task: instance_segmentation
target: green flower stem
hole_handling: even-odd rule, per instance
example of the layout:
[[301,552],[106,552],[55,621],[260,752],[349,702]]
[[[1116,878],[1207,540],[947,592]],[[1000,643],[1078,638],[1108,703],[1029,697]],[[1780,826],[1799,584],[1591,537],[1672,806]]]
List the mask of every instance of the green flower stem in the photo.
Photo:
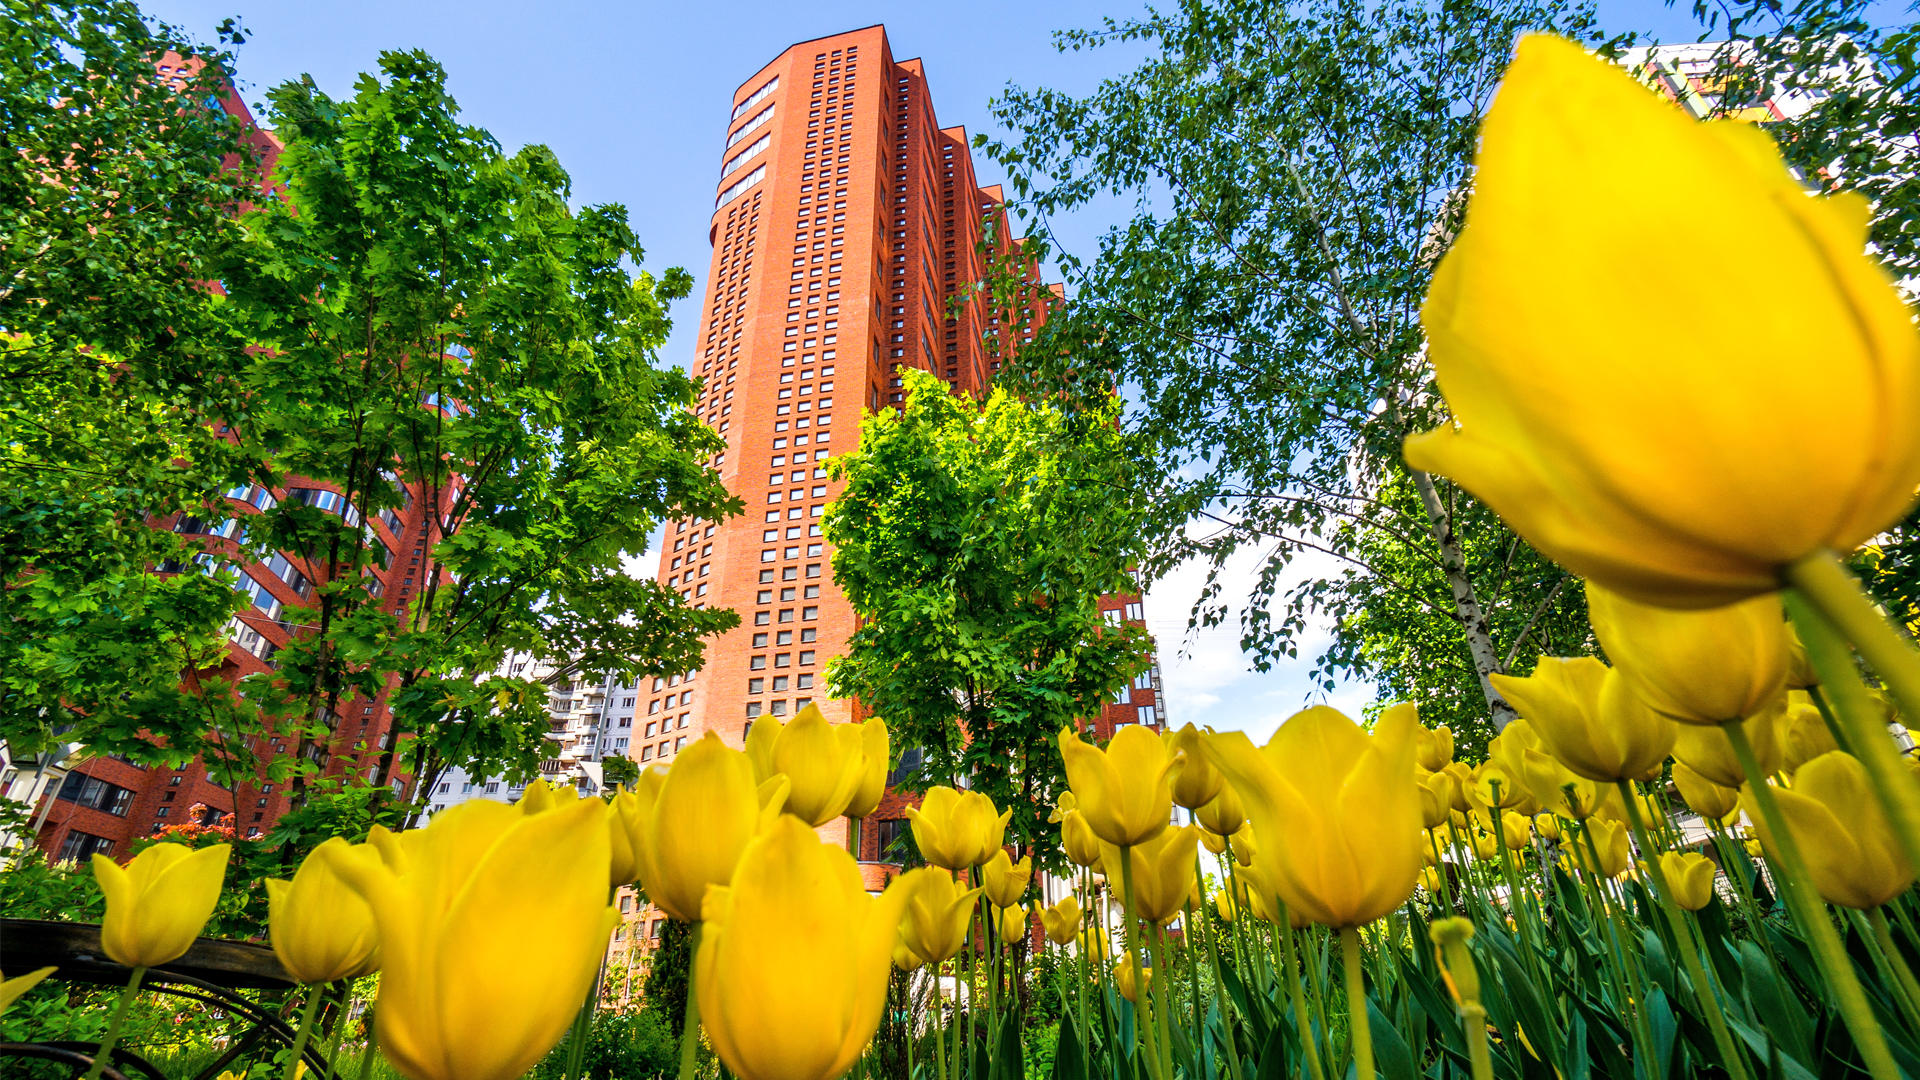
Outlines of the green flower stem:
[[[1523,893],[1512,865],[1510,852],[1505,841],[1504,812],[1496,808],[1490,815],[1502,873],[1509,890],[1508,907],[1525,947],[1521,950],[1537,986],[1548,986],[1542,965],[1546,950],[1543,944],[1535,940],[1536,926],[1530,912],[1523,911]],[[1498,788],[1497,781],[1493,786],[1497,798]]]
[[323,997],[323,986],[311,986],[307,1002],[303,1008],[300,1021],[292,1047],[292,1051],[283,1075],[285,1080],[296,1080],[301,1061],[311,1036],[313,1024]]
[[1158,1080],[1169,1080],[1159,1073],[1159,1052],[1155,1042],[1155,1032],[1147,1012],[1151,995],[1145,992],[1140,953],[1142,944],[1139,920],[1136,915],[1130,845],[1120,847],[1126,944],[1134,989],[1134,1056],[1139,1057],[1144,1039],[1146,1051],[1154,1063],[1154,1074]]
[[1464,1002],[1459,1009],[1465,1031],[1473,1080],[1494,1080],[1488,1042],[1486,1007],[1477,1002]]
[[1619,923],[1623,918],[1610,900],[1596,843],[1586,821],[1580,821],[1577,826],[1591,860],[1590,869],[1581,874],[1591,893],[1590,903],[1597,908],[1598,917],[1605,921],[1609,948],[1606,953],[1618,1006],[1623,1010],[1634,1030],[1634,1043],[1651,1058],[1653,1041],[1636,978],[1630,969],[1621,937]]
[[148,969],[144,967],[135,967],[127,984],[118,999],[99,1048],[88,1071],[85,1075],[85,1080],[99,1080],[117,1044],[125,1017],[136,997]]
[[1869,912],[1867,917],[1874,938],[1878,943],[1895,975],[1899,984],[1916,1007],[1920,1007],[1920,984],[1894,939],[1885,913],[1886,904]]
[[1654,884],[1657,903],[1664,913],[1692,985],[1697,1005],[1706,1019],[1723,1067],[1733,1080],[1750,1080],[1746,1060],[1727,1027],[1720,999],[1720,989],[1700,958],[1692,930],[1674,897],[1656,848],[1651,842],[1642,818],[1641,806],[1628,782],[1620,779],[1616,784],[1622,795],[1630,825]]
[[1358,1080],[1373,1080],[1376,1076],[1361,962],[1359,935],[1356,927],[1344,927],[1339,933],[1343,957],[1348,1011],[1348,1024],[1352,1053]]
[[1164,927],[1157,923],[1149,922],[1149,931],[1153,940],[1156,977],[1152,979],[1148,991],[1153,1000],[1153,1011],[1159,1043],[1162,1077],[1174,1077],[1174,1070],[1171,1031],[1174,1008],[1173,993],[1177,978],[1171,963]]
[[1872,921],[1861,911],[1848,909],[1843,913],[1852,922],[1866,944],[1880,975],[1910,1032],[1920,1032],[1920,996],[1913,985],[1911,972],[1891,949],[1892,943],[1890,933],[1883,935],[1882,931],[1887,929],[1884,915]]
[[1818,898],[1809,891],[1810,880],[1797,843],[1790,831],[1740,721],[1732,721],[1722,726],[1749,781],[1748,788],[1771,837],[1780,862],[1776,879],[1809,942],[1840,1012],[1854,1038],[1869,1072],[1878,1080],[1900,1080],[1901,1075],[1892,1058],[1882,1032],[1832,922]]
[[1297,965],[1289,911],[1284,901],[1276,895],[1273,900],[1278,919],[1274,925],[1274,936],[1284,955],[1284,978],[1289,991],[1296,1027],[1307,1063],[1309,1080],[1323,1080],[1323,1073],[1315,1036],[1307,1012],[1301,974]]
[[[1241,1061],[1235,1029],[1233,1006],[1230,996],[1223,991],[1219,994],[1223,1030],[1228,1056],[1229,1070],[1234,1080],[1244,1080],[1243,1066]],[[1217,934],[1210,925],[1206,937],[1209,959],[1214,972],[1214,984],[1216,988],[1224,988]],[[1237,911],[1235,922],[1247,917],[1247,913]]]
[[1816,686],[1808,687],[1806,691],[1819,712],[1827,730],[1840,749],[1851,755],[1855,756],[1846,730],[1828,702],[1820,687]]
[[[1302,927],[1299,937],[1303,969],[1306,973],[1309,998],[1320,1040],[1324,1040],[1323,1051],[1329,1061],[1332,1057],[1332,1029],[1329,1023],[1325,1002],[1326,954],[1316,946],[1317,927]],[[1289,922],[1289,935],[1293,933]]]
[[[680,1051],[679,1080],[693,1080],[696,1069],[696,1055],[700,1022],[697,989],[697,976],[691,973],[698,966],[695,962],[690,968],[690,975],[683,1017],[683,1028]],[[694,921],[689,946],[691,956],[697,960],[703,934],[704,922]]]
[[[1193,1053],[1203,1058],[1204,1015],[1199,976],[1199,955],[1196,948],[1197,939],[1202,932],[1196,916],[1195,905],[1189,901],[1185,906],[1185,952],[1187,956],[1191,997],[1190,1008]],[[1196,877],[1198,881],[1199,863],[1197,853],[1195,859]],[[1226,1013],[1223,1008],[1223,1022]]]
[[1821,551],[1789,566],[1784,576],[1794,589],[1785,598],[1808,654],[1831,698],[1848,746],[1866,768],[1910,862],[1920,867],[1920,791],[1906,774],[1897,748],[1870,703],[1847,654],[1846,643],[1850,641],[1884,683],[1904,717],[1920,717],[1920,652],[1875,609],[1853,577],[1831,551]]
[[1446,864],[1443,858],[1436,830],[1425,830],[1434,859],[1434,872],[1441,885],[1441,894],[1444,910],[1450,914],[1456,910],[1450,881],[1446,872]]

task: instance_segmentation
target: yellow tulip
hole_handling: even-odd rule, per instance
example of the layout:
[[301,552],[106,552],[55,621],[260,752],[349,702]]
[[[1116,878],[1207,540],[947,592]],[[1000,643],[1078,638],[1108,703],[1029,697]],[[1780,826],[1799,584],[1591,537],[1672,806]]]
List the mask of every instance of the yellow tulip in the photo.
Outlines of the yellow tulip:
[[1789,665],[1784,614],[1778,594],[1766,594],[1708,610],[1674,611],[1634,602],[1590,583],[1587,590],[1591,626],[1617,668],[1651,709],[1683,724],[1716,726],[1732,720],[1747,718],[1780,699]]
[[1435,772],[1421,779],[1419,790],[1423,828],[1430,830],[1439,827],[1449,819],[1451,810],[1451,788],[1457,786],[1457,779],[1445,772]]
[[515,805],[525,813],[531,814],[542,813],[561,808],[579,800],[579,792],[574,786],[553,784],[541,778],[537,778],[528,784],[522,797]]
[[899,941],[894,944],[891,951],[891,964],[903,971],[910,973],[920,968],[924,963],[918,955],[905,945],[904,941]]
[[1124,850],[1115,845],[1103,844],[1103,860],[1109,868],[1107,877],[1120,888],[1123,860],[1131,856],[1134,915],[1157,924],[1164,924],[1179,914],[1195,882],[1195,857],[1198,834],[1197,826],[1188,825],[1165,830],[1159,835]]
[[1219,889],[1213,895],[1214,906],[1217,914],[1224,923],[1231,924],[1236,921],[1238,914],[1238,906],[1231,892],[1226,889]]
[[1582,824],[1588,836],[1570,837],[1564,849],[1570,856],[1575,865],[1590,872],[1594,871],[1591,854],[1588,848],[1589,837],[1600,858],[1598,870],[1601,875],[1609,878],[1616,877],[1627,869],[1630,860],[1629,831],[1625,825],[1597,817],[1590,817]]
[[337,874],[332,856],[321,852],[351,847],[342,837],[328,838],[300,864],[291,882],[267,878],[270,940],[275,954],[296,983],[317,984],[366,975],[379,968],[379,938],[372,911],[365,900]]
[[[1683,724],[1673,752],[1675,758],[1709,781],[1728,787],[1737,787],[1745,783],[1746,778],[1727,735],[1719,728]],[[1773,708],[1751,718],[1742,725],[1761,769],[1769,776],[1781,767],[1781,754],[1777,737],[1778,721],[1785,700],[1780,698]]]
[[748,736],[747,752],[757,778],[762,781],[779,774],[788,777],[791,784],[783,810],[816,828],[843,815],[869,778],[861,726],[830,724],[816,705],[808,704],[788,724],[766,717],[756,720]]
[[104,854],[94,854],[92,862],[97,883],[107,902],[101,930],[101,947],[112,960],[129,967],[155,967],[177,959],[190,948],[212,914],[221,889],[230,848],[223,844],[194,850],[177,843],[159,843],[146,848],[123,868]]
[[868,1045],[883,1018],[889,972],[907,894],[899,878],[877,899],[868,895],[853,857],[840,847],[822,843],[801,819],[784,815],[748,846],[731,887],[714,889],[694,968],[694,985],[705,1032],[726,1069],[741,1080],[824,1080],[847,1073]]
[[935,866],[957,871],[986,863],[1003,846],[1005,828],[1012,812],[997,813],[990,797],[975,791],[961,791],[945,786],[930,789],[923,797],[921,805],[907,810],[916,844],[922,856]]
[[1245,823],[1246,817],[1244,803],[1230,785],[1223,784],[1216,797],[1195,810],[1195,817],[1206,828],[1223,837],[1235,836]]
[[1016,904],[1012,906],[995,906],[995,922],[999,938],[1004,945],[1013,946],[1029,936],[1031,927],[1030,918],[1025,908]]
[[[1909,890],[1916,874],[1895,834],[1865,768],[1852,756],[1835,751],[1809,761],[1797,773],[1792,787],[1775,790],[1775,797],[1800,850],[1815,888],[1829,903],[1862,910],[1874,908]],[[1771,852],[1775,842],[1759,813],[1750,813],[1763,845]]]
[[1250,822],[1242,826],[1241,831],[1229,839],[1229,844],[1236,864],[1241,867],[1249,867],[1253,865],[1259,850],[1259,845],[1253,828]]
[[1473,832],[1471,838],[1472,848],[1476,859],[1489,861],[1497,859],[1500,849],[1495,837],[1489,832],[1482,831],[1476,828]]
[[993,857],[982,866],[981,881],[988,899],[997,907],[1005,908],[1017,905],[1031,879],[1033,867],[1031,856],[1021,858],[1016,864],[1005,850],[996,850]]
[[1560,816],[1577,820],[1589,818],[1619,798],[1617,790],[1612,786],[1578,776],[1569,770],[1557,759],[1538,750],[1523,750],[1523,778],[1541,804]]
[[1061,822],[1062,845],[1069,859],[1078,866],[1092,867],[1100,858],[1099,840],[1083,814],[1076,810],[1066,812]]
[[1708,779],[1682,761],[1675,760],[1672,771],[1673,781],[1683,801],[1696,813],[1710,822],[1722,821],[1739,806],[1739,788],[1720,784]]
[[1539,805],[1530,788],[1520,777],[1513,774],[1505,763],[1495,760],[1489,760],[1474,767],[1468,793],[1476,812],[1484,811],[1489,808],[1508,810],[1516,809],[1530,813],[1538,809]]
[[1659,765],[1670,752],[1677,732],[1674,723],[1644,705],[1618,673],[1591,656],[1568,659],[1541,657],[1532,675],[1520,678],[1497,674],[1490,677],[1496,689],[1529,720],[1545,749],[1580,777],[1607,782],[1634,778]]
[[1505,846],[1511,850],[1518,851],[1526,849],[1530,843],[1530,833],[1531,815],[1509,811],[1504,813],[1501,821]]
[[1043,907],[1037,903],[1032,906],[1040,919],[1047,938],[1056,945],[1064,946],[1072,942],[1080,929],[1083,919],[1083,912],[1077,897],[1070,894],[1050,907]]
[[1395,909],[1411,895],[1420,867],[1420,806],[1411,741],[1393,731],[1384,715],[1372,737],[1339,711],[1324,706],[1307,709],[1284,722],[1263,748],[1256,748],[1243,732],[1208,736],[1207,752],[1241,793],[1258,834],[1274,841],[1267,850],[1272,883],[1292,911],[1315,923],[1340,928],[1365,924]]
[[1157,733],[1142,725],[1130,725],[1116,734],[1103,752],[1078,737],[1071,729],[1063,729],[1058,737],[1066,774],[1082,812],[1096,835],[1106,843],[1124,847],[1150,839],[1168,826],[1173,802],[1169,774],[1173,765],[1173,755]]
[[874,812],[885,793],[888,774],[891,768],[890,731],[882,718],[872,717],[858,725],[863,754],[863,770],[860,782],[846,811],[848,818],[863,819]]
[[644,770],[633,801],[617,808],[615,817],[629,834],[639,872],[638,879],[649,900],[674,919],[697,922],[707,887],[729,883],[741,856],[754,837],[779,813],[790,778],[776,777],[769,781],[774,794],[764,800],[748,755],[727,747],[716,732],[710,732],[680,753],[665,774]]
[[1422,869],[1419,879],[1419,887],[1425,890],[1430,896],[1438,898],[1445,895],[1443,878],[1439,870],[1431,865]]
[[1788,621],[1785,625],[1788,659],[1786,685],[1790,691],[1804,691],[1820,685],[1820,680],[1806,651],[1804,644],[1792,622]]
[[[530,815],[504,805],[476,799],[437,815],[409,840],[376,853],[370,846],[320,849],[339,875],[369,902],[383,944],[380,991],[374,1010],[378,1044],[395,1067],[411,1080],[511,1080],[529,1070],[565,1034],[592,982],[619,914],[607,903],[610,853],[608,814],[596,799]],[[396,871],[388,851],[404,848],[403,866]]]
[[1186,809],[1196,810],[1214,800],[1226,786],[1224,777],[1206,759],[1200,747],[1201,733],[1191,722],[1173,732],[1167,741],[1167,750],[1173,759],[1168,773],[1173,802]]
[[1660,867],[1676,902],[1683,910],[1694,911],[1702,909],[1714,899],[1717,868],[1713,862],[1697,852],[1666,852],[1659,855]]
[[[1857,195],[1809,198],[1765,133],[1748,124],[1694,122],[1616,66],[1561,38],[1525,37],[1483,124],[1465,224],[1436,273],[1423,314],[1432,362],[1456,423],[1406,441],[1409,465],[1454,478],[1557,563],[1641,600],[1681,608],[1722,604],[1778,588],[1780,568],[1819,549],[1850,551],[1900,517],[1920,480],[1920,364],[1908,311],[1886,275],[1864,251],[1868,204]],[[1731,290],[1704,296],[1647,271],[1646,252],[1685,249],[1710,279],[1764,280],[1794,303],[1755,306]],[[1779,438],[1785,425],[1823,433],[1816,446]]]
[[56,971],[58,967],[48,966],[11,979],[0,978],[0,1014],[4,1014],[8,1007],[41,981]]
[[1420,767],[1430,772],[1438,771],[1452,761],[1454,750],[1454,737],[1449,727],[1443,725],[1432,729],[1419,728],[1416,733],[1416,760]]
[[1098,925],[1090,925],[1081,930],[1076,939],[1080,950],[1087,955],[1093,957],[1105,957],[1111,953],[1111,941],[1106,928]]
[[931,867],[921,867],[904,873],[893,887],[902,890],[906,901],[899,932],[906,944],[926,962],[939,963],[957,954],[963,945],[975,908],[975,902],[983,890],[979,888],[967,889],[945,871]]
[[668,771],[665,765],[650,765],[643,768],[632,788],[617,792],[607,804],[610,821],[610,840],[611,846],[610,875],[612,886],[616,888],[636,882],[641,872],[642,824],[649,819],[644,808],[653,803]]
[[1782,753],[1782,768],[1790,774],[1796,773],[1801,766],[1817,757],[1840,749],[1818,708],[1804,691],[1789,691],[1786,710],[1777,723]]
[[[1138,1004],[1133,961],[1131,949],[1122,952],[1112,971],[1116,986],[1121,996],[1131,1003]],[[1140,983],[1151,993],[1153,970],[1143,966],[1140,970]]]
[[1200,842],[1210,853],[1216,856],[1223,856],[1227,849],[1227,839],[1209,829],[1202,827],[1200,833]]
[[1475,808],[1472,796],[1473,776],[1473,768],[1465,763],[1456,761],[1450,763],[1443,769],[1433,775],[1446,777],[1452,782],[1445,789],[1449,799],[1449,808],[1451,812],[1462,814],[1468,813]]
[[1537,832],[1545,839],[1551,842],[1560,843],[1562,836],[1559,819],[1555,814],[1541,814],[1534,817],[1534,826]]

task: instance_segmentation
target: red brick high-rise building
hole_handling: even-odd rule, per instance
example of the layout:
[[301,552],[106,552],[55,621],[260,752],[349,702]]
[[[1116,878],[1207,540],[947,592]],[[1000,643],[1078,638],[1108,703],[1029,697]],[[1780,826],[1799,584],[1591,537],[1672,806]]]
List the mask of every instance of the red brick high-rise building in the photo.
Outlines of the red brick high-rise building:
[[[691,371],[705,381],[699,415],[728,441],[716,464],[730,490],[746,501],[746,514],[727,522],[676,521],[666,531],[658,578],[692,602],[737,609],[743,624],[711,645],[703,669],[688,678],[647,683],[631,751],[638,760],[670,758],[679,739],[713,731],[738,747],[756,716],[790,717],[811,701],[836,724],[863,719],[856,703],[828,699],[822,685],[826,660],[844,650],[857,619],[834,582],[820,522],[838,487],[826,478],[826,461],[857,446],[861,413],[901,402],[901,368],[918,367],[973,395],[990,389],[1000,349],[1016,350],[1046,318],[1059,290],[1040,287],[1039,266],[1024,259],[1031,299],[1025,311],[996,310],[990,297],[972,288],[988,274],[988,259],[1022,262],[1022,242],[1012,238],[999,187],[979,184],[964,128],[940,125],[920,59],[896,60],[883,27],[871,27],[794,44],[739,86],[728,120],[709,234],[713,252]],[[858,853],[874,887],[882,877],[881,851],[904,825],[904,800],[890,795],[862,832]],[[1115,722],[1159,722],[1156,669],[1105,711],[1093,734],[1106,738]],[[1112,619],[1141,622],[1139,595],[1105,598]]]

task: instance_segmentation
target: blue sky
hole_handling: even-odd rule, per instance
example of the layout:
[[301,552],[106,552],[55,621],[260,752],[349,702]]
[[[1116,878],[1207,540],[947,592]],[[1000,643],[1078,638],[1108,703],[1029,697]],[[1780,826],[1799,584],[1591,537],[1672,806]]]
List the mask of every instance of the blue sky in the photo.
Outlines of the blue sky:
[[[732,94],[741,81],[793,42],[878,23],[886,24],[896,58],[922,57],[942,125],[991,130],[987,102],[1010,82],[1080,92],[1131,67],[1143,53],[1136,45],[1062,54],[1051,48],[1051,32],[1141,12],[1134,0],[968,3],[642,3],[500,0],[336,0],[323,4],[270,0],[144,0],[144,10],[208,39],[223,17],[240,16],[252,38],[238,53],[242,96],[257,106],[269,87],[307,72],[330,94],[347,96],[358,73],[374,69],[381,50],[421,48],[441,61],[468,122],[486,128],[510,151],[534,141],[550,146],[571,174],[578,203],[623,202],[655,269],[678,264],[694,273],[699,297],[708,260],[706,228]],[[1179,572],[1149,590],[1148,623],[1160,641],[1170,720],[1264,734],[1311,699],[1358,710],[1370,693],[1362,684],[1313,695],[1304,676],[1318,645],[1304,641],[1300,661],[1258,674],[1248,671],[1231,626],[1188,639],[1185,617],[1202,575]],[[1603,0],[1598,9],[1607,29],[1649,31],[1670,42],[1696,38],[1688,0]],[[1062,242],[1082,254],[1127,208],[1112,204],[1054,224]],[[686,302],[666,355],[677,364],[691,355],[696,306]],[[1001,178],[988,164],[980,172],[989,184]]]

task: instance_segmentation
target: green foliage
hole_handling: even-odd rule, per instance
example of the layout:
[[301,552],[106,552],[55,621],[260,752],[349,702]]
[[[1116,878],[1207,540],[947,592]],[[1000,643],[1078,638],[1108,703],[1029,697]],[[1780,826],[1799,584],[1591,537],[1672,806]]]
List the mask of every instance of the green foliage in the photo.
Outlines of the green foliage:
[[1146,665],[1145,632],[1104,622],[1097,607],[1101,594],[1134,591],[1130,569],[1141,510],[1129,498],[1116,400],[1075,413],[998,390],[984,403],[957,396],[931,374],[907,371],[905,406],[867,419],[858,451],[835,460],[835,474],[847,483],[825,519],[836,581],[862,620],[842,655],[827,670],[831,694],[854,697],[887,721],[899,746],[920,748],[926,757],[911,785],[930,786],[962,778],[1014,813],[1008,836],[1043,862],[1055,848],[1045,814],[1064,780],[1054,739],[1061,728],[1090,715]]
[[[244,409],[222,416],[249,455],[249,478],[267,487],[301,476],[336,486],[353,509],[344,513],[288,499],[245,521],[249,545],[298,554],[316,571],[311,605],[289,614],[308,631],[278,655],[278,672],[246,680],[247,700],[300,739],[328,740],[343,703],[386,691],[398,731],[416,737],[377,755],[376,784],[385,781],[401,748],[414,775],[429,780],[449,761],[481,774],[531,775],[545,746],[545,686],[537,681],[486,675],[510,649],[630,679],[697,668],[703,636],[735,625],[732,612],[696,610],[656,583],[627,576],[621,561],[645,551],[648,534],[664,517],[722,517],[738,505],[699,460],[721,444],[685,410],[695,387],[682,373],[655,365],[669,326],[664,305],[690,288],[684,271],[630,274],[643,255],[619,205],[568,208],[569,178],[544,146],[505,155],[485,131],[459,123],[440,67],[421,53],[391,53],[341,101],[302,81],[272,91],[273,121],[287,142],[274,176],[285,192],[242,218],[243,237],[222,272],[229,293],[221,310],[234,348],[250,348]],[[416,499],[426,512],[425,532],[383,533],[370,524],[386,512],[403,516]],[[404,597],[378,595],[370,569],[405,564]]]
[[604,787],[609,792],[620,787],[630,788],[638,782],[640,772],[638,763],[625,756],[606,757],[602,762]]
[[[1479,120],[1520,31],[1547,28],[1589,37],[1591,14],[1579,1],[1327,0],[1281,5],[1239,0],[1185,0],[1170,8],[1055,38],[1062,51],[1120,44],[1153,50],[1138,67],[1083,96],[1015,86],[994,105],[1011,139],[981,142],[1007,169],[1020,212],[1041,245],[1049,244],[1049,220],[1111,194],[1135,197],[1133,219],[1107,232],[1091,261],[1056,251],[1074,298],[1002,374],[1030,394],[1123,392],[1142,461],[1132,480],[1151,498],[1142,570],[1154,577],[1195,558],[1210,570],[1189,625],[1214,626],[1237,614],[1241,644],[1259,668],[1295,654],[1315,615],[1334,615],[1338,640],[1319,668],[1457,698],[1454,658],[1466,655],[1478,682],[1512,641],[1489,640],[1481,591],[1497,558],[1463,569],[1462,547],[1504,551],[1511,534],[1442,483],[1431,506],[1381,494],[1412,479],[1398,453],[1404,436],[1440,421],[1417,316],[1433,269],[1458,221]],[[1353,633],[1404,620],[1416,614],[1422,637],[1457,639],[1438,678]],[[1237,554],[1259,561],[1253,589],[1226,595],[1220,574]],[[1436,596],[1427,581],[1402,582],[1408,564],[1435,567],[1447,580]],[[1508,625],[1521,625],[1533,603],[1520,598]],[[1481,713],[1498,700],[1484,688]]]
[[647,1010],[656,1012],[671,1037],[677,1041],[683,1029],[687,997],[691,983],[692,951],[692,927],[670,918],[664,924],[660,938],[655,945],[640,995]]
[[[589,1030],[582,1067],[581,1080],[650,1080],[674,1075],[679,1063],[677,1038],[669,1030],[665,1018],[650,1006],[631,1011],[602,1010],[595,1013]],[[566,1047],[564,1039],[529,1075],[534,1080],[559,1080],[566,1076]]]
[[[0,733],[19,753],[73,740],[147,762],[188,756],[211,745],[223,723],[224,701],[181,689],[179,671],[208,664],[225,654],[223,625],[240,602],[224,581],[192,575],[162,580],[150,567],[198,550],[183,537],[146,528],[147,519],[199,507],[228,483],[236,468],[228,446],[201,420],[231,402],[240,358],[221,339],[207,285],[238,236],[230,208],[259,194],[240,123],[221,109],[225,56],[166,27],[149,27],[125,0],[5,0],[0,8],[0,105],[9,149],[0,158],[0,488]],[[208,59],[201,72],[161,79],[154,66],[169,48]]]

